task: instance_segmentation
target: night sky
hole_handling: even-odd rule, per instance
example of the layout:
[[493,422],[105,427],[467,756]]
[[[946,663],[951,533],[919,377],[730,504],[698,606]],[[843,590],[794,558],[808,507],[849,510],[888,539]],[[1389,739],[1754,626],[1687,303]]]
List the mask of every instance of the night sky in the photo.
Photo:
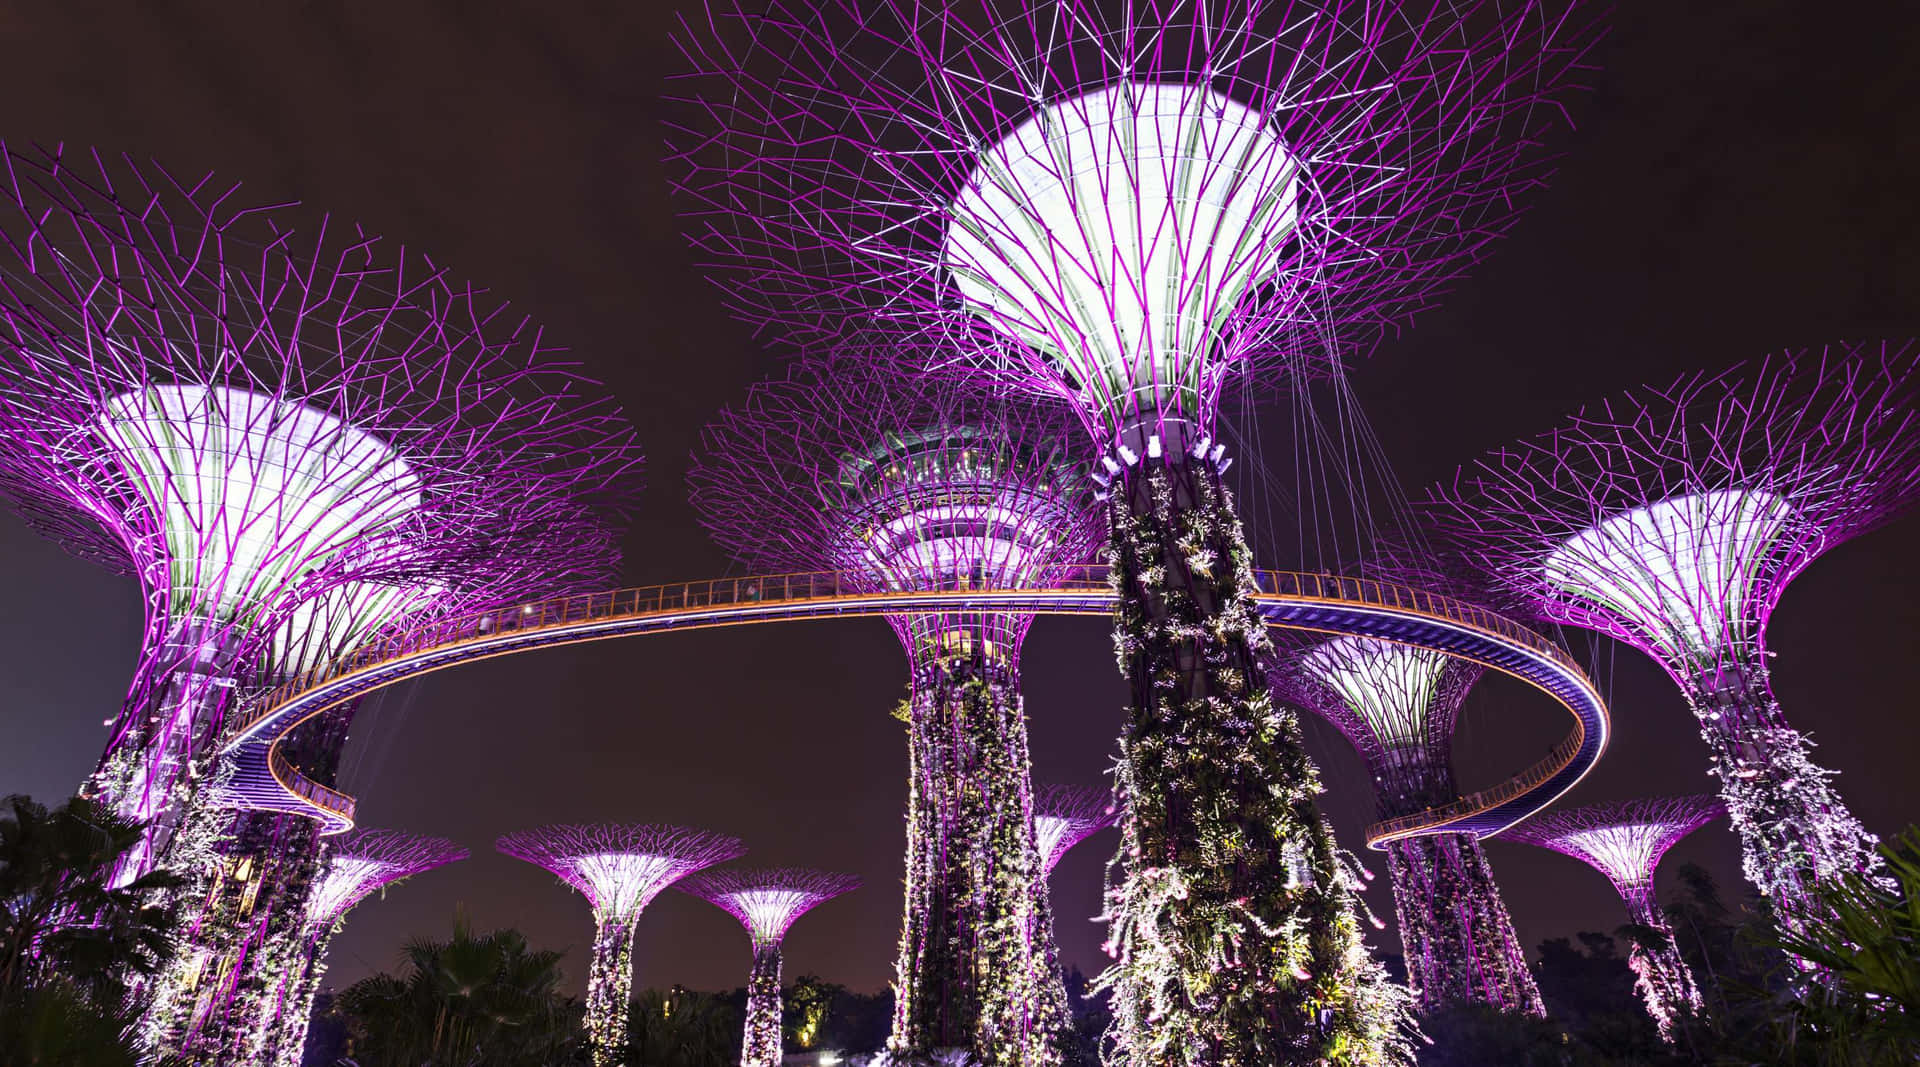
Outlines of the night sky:
[[[628,585],[726,574],[684,500],[685,457],[702,422],[778,362],[722,310],[687,249],[660,163],[663,79],[681,64],[666,35],[677,0],[548,4],[439,0],[124,3],[42,0],[0,10],[0,137],[122,151],[241,182],[254,202],[295,199],[430,254],[532,314],[614,389],[642,430],[651,485],[626,547]],[[1920,23],[1899,7],[1774,0],[1622,2],[1569,135],[1560,174],[1512,236],[1437,310],[1353,372],[1353,382],[1400,480],[1414,490],[1606,393],[1794,345],[1920,334]],[[799,921],[788,941],[787,969],[874,990],[890,979],[898,922],[906,745],[888,711],[904,691],[905,659],[883,622],[867,618],[654,636],[498,658],[403,685],[370,703],[356,725],[342,785],[359,796],[363,824],[454,837],[476,855],[362,905],[332,949],[332,983],[391,967],[406,936],[444,934],[456,905],[481,926],[519,925],[537,945],[567,949],[571,980],[581,985],[591,933],[587,904],[544,872],[492,852],[498,832],[559,820],[679,821],[741,836],[756,864],[818,866],[861,874],[868,887]],[[1920,705],[1910,688],[1920,623],[1920,518],[1909,517],[1832,552],[1791,588],[1771,627],[1779,696],[1869,828],[1888,835],[1920,816]],[[92,769],[134,662],[139,613],[135,590],[0,516],[0,791],[63,797]],[[1111,761],[1125,697],[1102,619],[1053,619],[1036,624],[1023,661],[1036,780],[1098,784]],[[1704,746],[1670,681],[1637,652],[1600,650],[1598,673],[1611,689],[1617,741],[1571,803],[1710,790]],[[749,945],[735,922],[710,905],[670,892],[639,923],[637,984],[730,988],[745,980]],[[1488,847],[1524,943],[1622,923],[1626,915],[1601,875],[1558,855],[1497,843]],[[1476,693],[1455,745],[1464,786],[1486,786],[1535,760],[1568,728],[1547,700],[1497,678]],[[1118,838],[1109,830],[1070,854],[1052,880],[1065,961],[1098,970],[1100,871]],[[1308,724],[1330,790],[1324,802],[1349,848],[1373,810],[1359,762],[1327,727]],[[1665,872],[1694,859],[1737,884],[1737,845],[1721,823],[1676,848]],[[1373,904],[1390,917],[1383,862]]]

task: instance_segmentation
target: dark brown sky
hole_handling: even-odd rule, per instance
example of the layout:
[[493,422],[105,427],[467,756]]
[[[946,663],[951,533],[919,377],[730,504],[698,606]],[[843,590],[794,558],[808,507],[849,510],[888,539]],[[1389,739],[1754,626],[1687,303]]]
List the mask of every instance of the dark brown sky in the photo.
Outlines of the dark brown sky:
[[[33,0],[0,11],[0,137],[122,150],[244,182],[252,200],[298,199],[423,250],[518,303],[613,386],[643,429],[653,486],[627,548],[631,584],[716,575],[727,568],[683,503],[684,458],[700,422],[775,363],[722,313],[684,246],[658,163],[662,78],[679,63],[664,34],[678,0],[512,4],[448,0],[119,3]],[[1355,373],[1355,385],[1404,483],[1417,486],[1606,392],[1786,346],[1920,332],[1920,23],[1896,8],[1780,0],[1625,1],[1556,182],[1521,228],[1447,303]],[[361,718],[346,772],[366,824],[456,837],[477,856],[363,905],[333,950],[333,981],[391,966],[403,937],[442,932],[457,902],[481,925],[518,924],[539,944],[566,948],[578,983],[590,934],[586,905],[543,873],[490,852],[497,832],[559,819],[679,820],[743,836],[756,863],[817,865],[860,873],[869,887],[800,921],[789,940],[789,974],[810,971],[866,989],[888,980],[897,929],[905,743],[887,710],[902,692],[904,659],[878,619],[657,636],[487,661],[398,688]],[[1800,579],[1774,620],[1778,691],[1863,820],[1884,834],[1920,817],[1913,651],[1920,638],[1920,519],[1909,518],[1835,552]],[[91,769],[133,662],[138,623],[134,591],[0,518],[0,791],[62,796]],[[1123,697],[1101,621],[1052,619],[1037,624],[1025,658],[1036,778],[1096,784],[1110,760]],[[1573,801],[1708,790],[1704,748],[1670,683],[1636,652],[1609,657],[1618,741]],[[713,907],[670,893],[640,923],[638,982],[716,988],[743,981],[746,937]],[[1568,859],[1497,843],[1490,850],[1525,942],[1625,920],[1604,880]],[[1565,725],[1519,687],[1487,683],[1462,727],[1457,751],[1468,787],[1490,783],[1538,757]],[[1065,959],[1091,972],[1101,965],[1094,914],[1110,832],[1071,854],[1053,880]],[[1327,804],[1350,846],[1371,809],[1356,761],[1319,726],[1310,731],[1331,788]],[[1724,828],[1709,828],[1675,852],[1737,880],[1737,851]]]

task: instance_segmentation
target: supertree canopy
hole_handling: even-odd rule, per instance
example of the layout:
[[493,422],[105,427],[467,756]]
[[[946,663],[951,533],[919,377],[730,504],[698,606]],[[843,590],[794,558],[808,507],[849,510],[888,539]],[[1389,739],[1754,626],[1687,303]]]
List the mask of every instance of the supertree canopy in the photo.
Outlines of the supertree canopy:
[[1852,816],[1771,693],[1765,627],[1788,582],[1829,548],[1882,522],[1920,495],[1920,393],[1914,344],[1842,346],[1774,356],[1721,374],[1689,376],[1664,389],[1643,389],[1582,412],[1551,434],[1492,453],[1436,492],[1437,517],[1519,605],[1545,618],[1597,630],[1642,649],[1672,674],[1699,720],[1734,828],[1742,840],[1745,872],[1790,930],[1810,915],[1812,885],[1844,872],[1876,870],[1875,838]]
[[[225,756],[211,787],[198,791],[163,861],[183,874],[187,941],[153,984],[143,1028],[148,1043],[190,1063],[253,1064],[261,1061],[287,1010],[285,973],[311,946],[302,918],[313,903],[322,869],[322,826],[304,805],[292,804],[267,767]],[[270,639],[258,678],[271,685],[349,653],[374,634],[365,629],[368,602],[380,602],[386,632],[396,632],[438,615],[481,611],[536,595],[607,587],[614,569],[613,533],[583,508],[571,523],[557,513],[543,552],[477,561],[454,587],[346,583],[296,606]],[[320,786],[332,787],[358,702],[349,702],[299,726],[279,748],[290,767]]]
[[1550,810],[1502,833],[1501,838],[1547,848],[1584,861],[1607,876],[1625,902],[1634,923],[1653,929],[1659,938],[1635,938],[1629,962],[1637,977],[1637,986],[1663,1037],[1669,1036],[1674,1014],[1698,1012],[1702,1002],[1694,979],[1676,947],[1673,932],[1655,897],[1654,874],[1664,854],[1675,844],[1725,811],[1721,801],[1709,796],[1689,796]]
[[[1365,636],[1304,637],[1284,647],[1273,676],[1277,693],[1331,722],[1359,752],[1372,775],[1380,817],[1390,819],[1445,804],[1459,797],[1451,765],[1452,736],[1464,698],[1483,670],[1477,665],[1434,651]],[[1425,1012],[1464,1002],[1481,1002],[1502,1010],[1545,1014],[1540,995],[1478,836],[1468,831],[1400,837],[1385,844],[1410,986]],[[1422,587],[1450,589],[1452,583],[1427,581]]]
[[921,374],[991,377],[1068,400],[1103,449],[1120,660],[1136,691],[1123,745],[1123,863],[1109,900],[1118,1063],[1357,1062],[1404,1056],[1401,1001],[1363,950],[1352,880],[1312,799],[1318,788],[1291,715],[1271,704],[1241,522],[1219,476],[1225,446],[1213,440],[1215,409],[1228,386],[1288,375],[1306,358],[1337,357],[1425,302],[1514,217],[1514,189],[1539,178],[1533,148],[1553,91],[1583,48],[1578,21],[1535,5],[1281,2],[1014,0],[975,7],[886,0],[775,0],[770,11],[725,9],[685,36],[696,106],[677,151],[712,254],[741,314],[802,345],[865,328],[941,338],[982,358],[918,361]]
[[[1069,452],[1070,415],[1061,407],[873,373],[852,359],[801,364],[784,380],[763,384],[707,427],[690,475],[693,501],[714,536],[750,566],[778,569],[842,568],[857,585],[913,591],[1047,587],[1092,554],[1097,528],[1090,483]],[[896,1014],[889,1048],[902,1056],[964,1047],[988,1062],[1057,1063],[1059,1031],[1067,1024],[1064,986],[1050,952],[1051,919],[1034,831],[1026,723],[1018,689],[1018,656],[1031,615],[987,610],[898,615],[890,619],[909,655],[912,689],[906,708],[910,758],[906,904],[896,982]]]
[[1050,875],[1068,852],[1091,835],[1114,824],[1120,816],[1108,789],[1051,784],[1035,787],[1033,804],[1035,832],[1045,875]]
[[90,790],[150,828],[147,842],[119,877],[150,867],[164,846],[239,688],[300,658],[273,638],[293,616],[331,593],[349,598],[342,636],[380,630],[429,589],[455,589],[504,558],[541,557],[570,574],[584,502],[606,502],[639,464],[628,424],[535,327],[426,259],[320,222],[304,233],[290,227],[294,212],[241,205],[232,187],[201,177],[183,181],[152,165],[6,147],[0,324],[0,485],[29,519],[78,551],[134,574],[145,596],[145,633],[132,687]]
[[597,1066],[613,1065],[626,1042],[628,1004],[631,998],[634,923],[646,905],[674,882],[706,867],[738,857],[746,851],[737,839],[701,830],[661,825],[590,824],[550,826],[503,835],[496,843],[500,852],[544,867],[587,897],[593,908],[596,930],[587,994],[586,1023]]
[[735,917],[746,929],[752,942],[753,964],[747,989],[748,996],[741,1067],[778,1067],[783,1060],[781,978],[781,942],[794,921],[820,903],[856,889],[861,883],[857,877],[805,869],[770,869],[766,870],[718,870],[696,875],[681,883],[680,889],[713,903]]
[[269,941],[268,955],[275,957],[265,969],[276,977],[274,1010],[261,1019],[248,1056],[235,1062],[283,1067],[297,1067],[303,1055],[316,992],[324,970],[326,950],[351,910],[374,892],[407,878],[467,857],[469,851],[446,840],[383,830],[358,830],[328,841],[320,872],[305,900],[305,907],[293,920],[295,933],[288,943]]

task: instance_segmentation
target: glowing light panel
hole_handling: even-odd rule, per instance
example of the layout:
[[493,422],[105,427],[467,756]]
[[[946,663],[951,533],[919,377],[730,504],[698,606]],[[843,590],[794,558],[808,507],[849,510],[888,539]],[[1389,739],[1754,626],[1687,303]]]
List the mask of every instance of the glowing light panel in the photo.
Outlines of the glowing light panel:
[[403,459],[381,439],[320,410],[241,389],[171,384],[121,394],[107,401],[96,429],[126,468],[128,494],[163,518],[168,550],[171,612],[223,617],[248,610],[357,537],[393,525],[421,504],[419,480]]
[[1795,516],[1784,498],[1764,491],[1729,490],[1682,495],[1616,514],[1570,537],[1543,559],[1542,568],[1547,585],[1586,600],[1621,617],[1658,648],[1675,657],[1708,653],[1747,638],[1748,608],[1760,566]]
[[1332,689],[1354,713],[1362,718],[1387,749],[1425,744],[1429,734],[1429,713],[1450,658],[1440,652],[1367,637],[1345,636],[1322,643],[1301,656],[1301,666]]
[[1123,82],[1051,105],[984,150],[950,208],[941,256],[958,289],[974,311],[1005,333],[1057,356],[1103,409],[1154,411],[1170,396],[1210,392],[1208,377],[1221,374],[1216,345],[1240,297],[1274,273],[1296,224],[1298,164],[1260,114],[1200,85]]

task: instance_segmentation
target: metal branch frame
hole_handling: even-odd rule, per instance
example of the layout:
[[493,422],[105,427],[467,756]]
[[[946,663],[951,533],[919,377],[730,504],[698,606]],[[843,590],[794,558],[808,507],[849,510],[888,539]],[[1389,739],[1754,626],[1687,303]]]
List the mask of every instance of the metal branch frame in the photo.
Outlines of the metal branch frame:
[[[502,835],[495,844],[500,852],[543,867],[587,897],[597,914],[616,921],[629,921],[662,891],[687,874],[745,854],[738,839],[707,831],[670,825],[605,823],[556,825]],[[624,857],[653,863],[595,865],[592,861],[608,857]]]
[[[93,787],[163,836],[238,686],[272,682],[344,650],[428,599],[462,612],[527,595],[603,583],[618,557],[603,515],[625,509],[640,463],[630,427],[610,400],[530,322],[422,256],[386,247],[365,232],[319,222],[306,233],[290,228],[290,210],[244,204],[234,186],[130,160],[0,144],[0,426],[10,445],[0,457],[0,489],[29,521],[82,555],[133,574],[141,583],[147,620],[134,682]],[[330,616],[317,630],[302,609]]]
[[316,931],[335,926],[347,913],[375,891],[395,882],[469,857],[469,850],[445,839],[380,829],[364,829],[333,838],[326,847],[323,873],[307,904],[306,916],[309,926]]
[[[1092,554],[1101,534],[1084,465],[1067,445],[1072,416],[1062,407],[934,381],[915,382],[876,372],[871,365],[843,353],[839,359],[802,362],[785,379],[757,384],[741,404],[723,412],[706,427],[689,472],[690,500],[714,538],[752,568],[834,568],[867,575],[873,591],[1043,587]],[[1030,614],[970,613],[900,616],[890,619],[915,663],[915,677],[943,656],[984,654],[1015,669]]]
[[1120,815],[1110,789],[1050,784],[1035,786],[1033,804],[1035,832],[1045,873],[1050,874],[1069,851],[1089,836],[1114,824]]
[[1430,515],[1489,574],[1491,587],[1514,605],[1546,618],[1603,632],[1649,653],[1683,683],[1764,650],[1765,625],[1788,583],[1826,550],[1881,523],[1920,498],[1920,343],[1836,344],[1785,352],[1715,373],[1688,375],[1663,388],[1641,388],[1583,410],[1552,432],[1493,452],[1432,492]]
[[1725,807],[1717,797],[1700,795],[1591,805],[1575,808],[1548,810],[1502,833],[1502,839],[1540,846],[1579,859],[1605,874],[1622,896],[1651,892],[1655,870],[1669,848],[1725,812]]
[[734,916],[747,930],[755,946],[780,943],[793,922],[808,911],[826,901],[859,888],[861,881],[855,876],[802,868],[780,868],[752,870],[712,870],[695,875],[677,884],[677,889],[705,900]]
[[1790,931],[1818,912],[1812,889],[1835,876],[1878,871],[1877,839],[1850,813],[1804,736],[1792,729],[1770,686],[1765,626],[1790,581],[1829,548],[1884,521],[1920,498],[1920,343],[1833,345],[1770,357],[1720,373],[1689,376],[1664,389],[1644,389],[1587,409],[1548,435],[1494,452],[1433,493],[1435,519],[1491,575],[1494,589],[1536,616],[1598,630],[1644,650],[1673,676],[1696,716],[1742,849],[1744,870]]
[[909,339],[956,340],[968,355],[920,362],[925,371],[992,374],[1073,401],[1101,446],[1144,418],[1209,425],[1223,391],[1249,380],[1269,385],[1310,365],[1364,351],[1381,333],[1432,302],[1516,216],[1520,194],[1546,175],[1540,136],[1561,119],[1559,99],[1596,34],[1565,6],[1524,2],[1411,5],[1374,0],[1154,0],[1118,6],[1073,0],[1014,0],[975,7],[892,0],[774,0],[764,5],[717,1],[679,36],[692,67],[672,148],[701,246],[741,317],[803,347],[871,328]]

